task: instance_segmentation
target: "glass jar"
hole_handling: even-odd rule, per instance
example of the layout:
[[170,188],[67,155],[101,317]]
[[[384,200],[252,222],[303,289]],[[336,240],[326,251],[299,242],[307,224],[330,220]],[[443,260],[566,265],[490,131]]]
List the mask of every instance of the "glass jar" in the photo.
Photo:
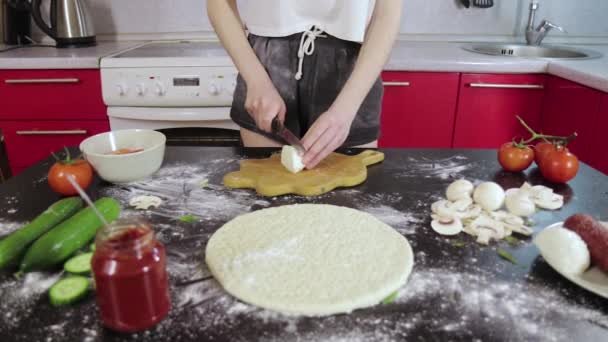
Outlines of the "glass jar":
[[92,261],[92,267],[96,288],[97,302],[103,324],[113,330],[124,332],[135,332],[147,329],[155,325],[166,316],[170,308],[170,300],[167,274],[166,269],[166,255],[164,246],[156,239],[154,233],[149,224],[142,221],[130,219],[117,221],[99,231],[96,238],[96,248]]

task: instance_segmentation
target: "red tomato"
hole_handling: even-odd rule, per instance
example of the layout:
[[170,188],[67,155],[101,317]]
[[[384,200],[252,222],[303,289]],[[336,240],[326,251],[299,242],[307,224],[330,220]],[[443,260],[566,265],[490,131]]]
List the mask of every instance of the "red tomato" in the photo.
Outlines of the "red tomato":
[[48,178],[48,182],[52,190],[57,193],[68,196],[76,195],[77,193],[76,189],[71,185],[67,178],[70,174],[74,177],[78,185],[85,189],[89,187],[93,178],[93,170],[91,166],[86,160],[79,159],[68,162],[59,161],[54,164],[49,171]]
[[574,178],[578,172],[579,166],[578,158],[574,154],[570,153],[568,149],[562,146],[554,146],[554,148],[548,151],[541,161],[540,168],[541,173],[545,179],[555,183],[565,183]]
[[554,149],[554,145],[549,142],[543,141],[538,143],[537,143],[534,148],[535,154],[535,161],[538,166],[540,166],[541,162],[545,157],[547,153]]
[[526,169],[531,165],[534,160],[534,152],[529,146],[521,147],[516,146],[511,142],[502,145],[498,151],[498,160],[503,169],[507,171],[516,172],[522,171]]

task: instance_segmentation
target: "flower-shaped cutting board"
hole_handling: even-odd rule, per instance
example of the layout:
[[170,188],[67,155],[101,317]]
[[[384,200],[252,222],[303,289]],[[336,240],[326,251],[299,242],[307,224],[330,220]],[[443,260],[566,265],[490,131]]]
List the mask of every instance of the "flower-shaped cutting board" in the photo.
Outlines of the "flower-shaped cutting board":
[[367,166],[384,161],[384,154],[380,152],[371,150],[366,150],[359,154],[352,156],[336,153],[332,153],[315,168],[311,170],[304,170],[295,174],[288,171],[281,163],[279,154],[275,154],[266,159],[258,159],[244,160],[240,162],[240,170],[224,175],[224,185],[231,188],[249,188],[254,189],[262,196],[275,196],[287,194],[296,194],[306,196],[314,196],[323,194],[339,187],[349,187],[359,185],[367,179]]

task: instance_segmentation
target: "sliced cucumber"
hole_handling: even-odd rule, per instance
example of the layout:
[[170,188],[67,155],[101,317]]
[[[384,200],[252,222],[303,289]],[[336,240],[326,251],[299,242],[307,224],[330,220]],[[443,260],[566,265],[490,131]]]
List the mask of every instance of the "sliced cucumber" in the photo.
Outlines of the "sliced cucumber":
[[72,276],[60,280],[52,286],[49,292],[50,303],[55,306],[69,305],[78,301],[84,297],[88,292],[90,283],[88,278],[81,276]]
[[90,273],[91,269],[91,260],[93,256],[93,253],[84,253],[86,254],[81,254],[71,258],[64,265],[64,269],[68,272],[74,274],[85,274]]

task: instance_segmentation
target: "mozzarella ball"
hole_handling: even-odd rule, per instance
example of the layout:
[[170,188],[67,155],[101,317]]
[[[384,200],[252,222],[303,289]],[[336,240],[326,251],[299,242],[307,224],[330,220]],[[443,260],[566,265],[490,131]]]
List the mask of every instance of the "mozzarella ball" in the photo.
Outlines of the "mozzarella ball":
[[554,268],[561,273],[577,275],[586,271],[590,265],[590,254],[586,244],[579,235],[572,231],[559,226],[553,226],[545,229],[538,234],[534,241],[544,259]]

